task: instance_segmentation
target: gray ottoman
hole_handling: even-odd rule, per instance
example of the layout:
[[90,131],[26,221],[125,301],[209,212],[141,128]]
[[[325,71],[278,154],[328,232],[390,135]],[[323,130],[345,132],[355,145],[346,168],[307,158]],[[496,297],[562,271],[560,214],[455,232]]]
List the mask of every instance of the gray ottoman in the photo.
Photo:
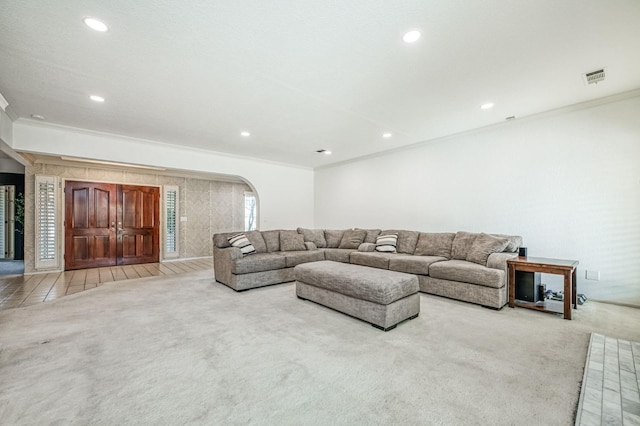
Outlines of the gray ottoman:
[[420,309],[419,284],[416,276],[404,273],[330,261],[319,261],[295,266],[296,292],[298,298],[312,301],[365,321],[385,331],[395,328],[397,324],[407,319],[412,319],[418,316]]

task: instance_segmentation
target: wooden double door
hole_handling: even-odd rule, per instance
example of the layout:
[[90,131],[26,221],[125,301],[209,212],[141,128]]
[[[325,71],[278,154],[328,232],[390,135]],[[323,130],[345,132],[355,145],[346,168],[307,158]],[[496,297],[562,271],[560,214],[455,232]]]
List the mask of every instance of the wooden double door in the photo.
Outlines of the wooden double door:
[[71,181],[67,181],[65,188],[65,270],[155,262],[159,262],[159,188],[155,187]]

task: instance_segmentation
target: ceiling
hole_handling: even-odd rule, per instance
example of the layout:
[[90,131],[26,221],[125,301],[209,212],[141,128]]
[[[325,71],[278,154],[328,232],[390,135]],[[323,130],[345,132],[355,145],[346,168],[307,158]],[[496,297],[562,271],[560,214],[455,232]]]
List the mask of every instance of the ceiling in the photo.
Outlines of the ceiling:
[[[0,90],[19,119],[30,119],[32,114],[43,115],[46,122],[310,167],[351,159],[505,121],[506,116],[520,117],[640,88],[640,0],[545,0],[527,1],[383,0],[317,1],[157,0],[66,0],[62,2],[35,0],[0,0]],[[586,86],[581,74],[606,66],[606,81]],[[87,16],[99,18],[111,28],[106,34],[89,30],[81,20]],[[423,36],[414,44],[403,43],[402,36],[409,29],[419,29]],[[104,104],[89,101],[91,93],[105,97]],[[491,110],[479,109],[487,101],[496,104]],[[320,148],[333,151],[331,156],[316,153]],[[250,131],[250,137],[241,136],[240,131]]]

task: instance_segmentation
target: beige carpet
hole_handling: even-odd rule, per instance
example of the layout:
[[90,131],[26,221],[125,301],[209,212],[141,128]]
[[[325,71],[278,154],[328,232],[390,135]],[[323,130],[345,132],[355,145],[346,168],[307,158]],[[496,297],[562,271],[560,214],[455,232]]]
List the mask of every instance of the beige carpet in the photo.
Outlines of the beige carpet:
[[3,424],[317,424],[321,425],[386,424],[522,424],[569,425],[575,417],[590,331],[635,341],[640,340],[640,310],[589,302],[576,312],[574,321],[523,309],[493,310],[423,294],[420,316],[386,333],[360,321],[295,297],[293,283],[237,293],[213,281],[208,270],[176,277],[150,278],[117,283],[38,305],[0,312],[0,418]]

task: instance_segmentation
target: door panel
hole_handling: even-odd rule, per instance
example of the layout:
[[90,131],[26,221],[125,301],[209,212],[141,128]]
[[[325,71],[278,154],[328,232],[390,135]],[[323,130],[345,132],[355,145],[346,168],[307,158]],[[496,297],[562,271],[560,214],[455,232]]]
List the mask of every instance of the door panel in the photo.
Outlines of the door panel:
[[121,185],[118,190],[121,212],[121,221],[118,250],[118,264],[129,264],[153,262],[159,262],[159,188],[129,185]]
[[123,185],[68,181],[65,190],[65,270],[153,262],[159,262],[159,188],[129,185]]
[[67,182],[65,192],[65,270],[109,266],[116,265],[116,207],[117,193],[115,184],[80,182]]

